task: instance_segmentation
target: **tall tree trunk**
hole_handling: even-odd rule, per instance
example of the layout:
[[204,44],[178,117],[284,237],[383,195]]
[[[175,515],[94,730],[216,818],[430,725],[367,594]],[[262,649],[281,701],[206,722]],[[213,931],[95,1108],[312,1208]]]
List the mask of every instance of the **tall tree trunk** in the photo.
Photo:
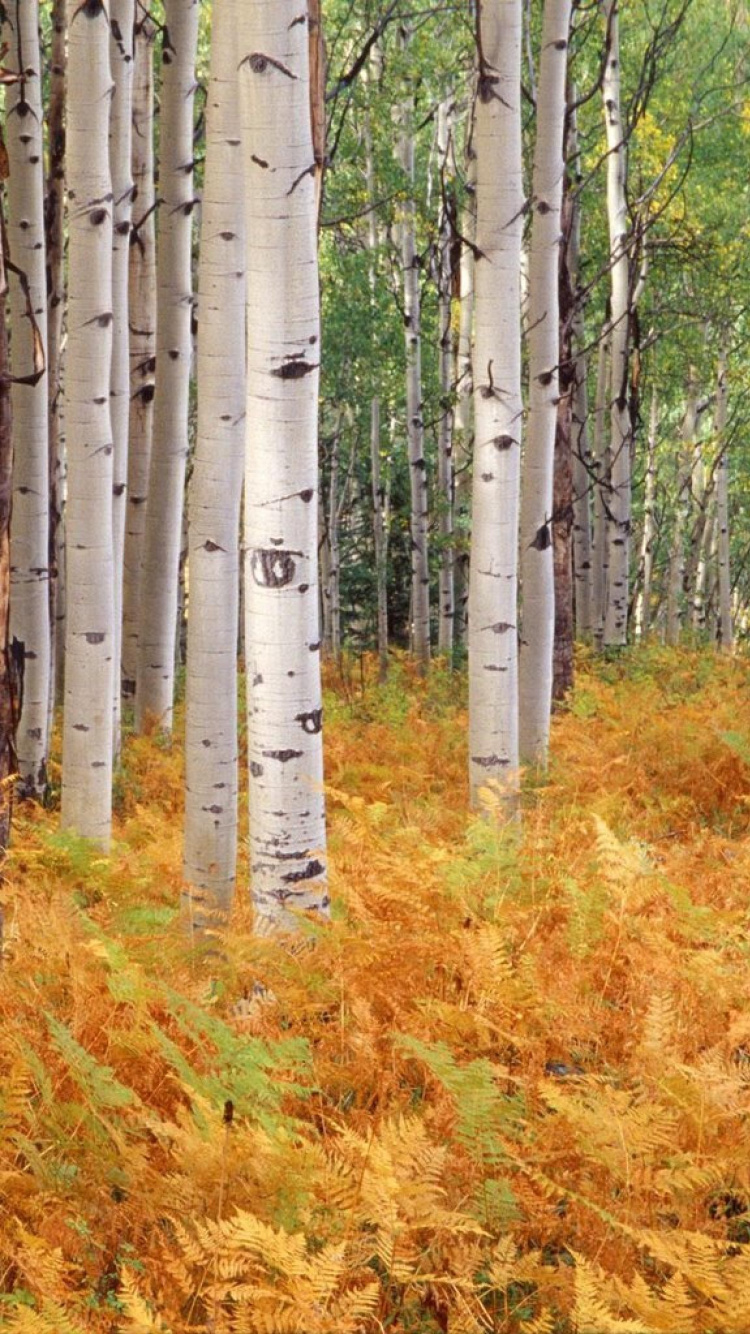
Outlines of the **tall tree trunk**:
[[130,397],[127,497],[123,565],[123,610],[121,680],[123,698],[133,700],[136,690],[141,577],[152,438],[155,385],[156,349],[156,250],[154,160],[154,90],[153,47],[157,29],[149,14],[138,10],[134,33],[134,71],[132,95],[132,150],[133,202],[129,265]]
[[594,480],[593,491],[593,531],[592,624],[594,640],[597,647],[602,647],[607,599],[608,565],[609,548],[607,539],[608,527],[607,515],[610,499],[611,460],[606,418],[606,409],[611,370],[609,330],[605,327],[600,337],[597,356],[597,373],[594,412],[594,438],[593,461]]
[[[411,497],[411,517],[410,521],[412,582],[411,586],[413,651],[421,674],[427,673],[430,656],[430,602],[428,549],[429,509],[427,473],[424,445],[423,401],[422,396],[420,271],[416,245],[416,207],[413,194],[415,185],[415,151],[413,129],[413,98],[408,98],[401,109],[401,129],[399,137],[399,160],[405,176],[408,196],[404,203],[400,228],[404,291],[404,318],[406,357],[406,395],[408,451]],[[402,41],[406,47],[411,38],[408,29],[402,28]]]
[[111,828],[112,750],[112,674],[114,643],[112,516],[113,449],[109,401],[112,342],[112,194],[108,148],[111,81],[109,57],[109,19],[103,4],[81,7],[79,0],[67,0],[69,47],[67,124],[69,293],[65,399],[68,440],[68,490],[66,512],[66,562],[68,590],[62,792],[62,825],[107,847]]
[[332,438],[329,484],[327,525],[329,550],[328,587],[327,595],[329,622],[329,638],[328,649],[334,663],[339,664],[341,653],[340,553],[339,527],[341,498],[339,478],[340,466],[341,427],[338,423]]
[[621,79],[618,0],[603,0],[608,42],[603,87],[607,148],[607,206],[610,244],[611,310],[610,460],[611,480],[607,503],[607,571],[604,643],[609,646],[621,646],[627,643],[631,517],[631,426],[629,406],[629,327],[630,311],[625,129],[622,118],[620,94]]
[[239,523],[244,461],[245,359],[244,207],[238,102],[236,0],[226,0],[214,10],[210,74],[206,110],[206,154],[200,250],[198,324],[198,424],[189,503],[189,602],[186,692],[186,788],[184,873],[188,886],[194,922],[201,921],[201,895],[226,915],[231,906],[236,870],[238,805],[237,640],[239,589]]
[[441,548],[440,553],[438,647],[441,654],[451,657],[453,652],[455,610],[454,593],[453,501],[454,489],[453,466],[453,431],[454,427],[453,378],[452,292],[453,282],[453,231],[452,224],[454,161],[453,126],[453,103],[449,100],[441,103],[438,109],[438,137],[437,148],[440,167],[441,193],[437,266],[440,405],[440,420],[438,438],[438,523]]
[[[11,585],[10,558],[10,529],[12,498],[13,453],[10,366],[6,312],[8,285],[5,264],[6,241],[4,216],[5,210],[3,179],[0,175],[0,849],[7,848],[10,835],[13,784],[9,781],[16,770],[16,749],[17,709],[16,676],[9,629]],[[5,148],[0,130],[0,150]]]
[[727,424],[728,391],[726,361],[726,354],[722,351],[719,362],[717,383],[716,424],[717,445],[719,456],[717,472],[718,581],[719,585],[719,623],[722,650],[730,652],[733,646],[733,632],[731,594],[728,486],[728,457]]
[[123,568],[127,497],[130,394],[129,336],[129,276],[130,238],[134,187],[131,159],[135,0],[110,0],[111,63],[114,86],[111,108],[110,133],[110,155],[113,196],[113,341],[110,396],[114,450],[113,461],[113,544],[115,633],[113,671],[113,743],[115,756],[119,755],[120,744]]
[[159,185],[157,359],[152,448],[142,563],[135,722],[140,730],[149,716],[165,732],[172,728],[177,613],[185,474],[188,449],[188,418],[191,357],[193,162],[193,111],[199,0],[165,0],[165,26],[163,30]]
[[571,432],[573,496],[573,572],[576,635],[583,640],[590,640],[592,633],[593,588],[592,584],[593,562],[591,512],[591,500],[593,464],[589,437],[588,358],[585,349],[584,299],[580,278],[580,249],[581,215],[580,188],[582,182],[578,143],[575,88],[569,84],[568,139],[566,160],[574,189],[568,191],[570,212],[569,237],[566,248],[566,265],[561,264],[561,282],[567,269],[573,307],[570,315],[572,352],[573,356],[571,394]]
[[455,642],[462,646],[466,646],[468,630],[469,567],[468,535],[470,524],[472,481],[472,409],[473,401],[472,360],[475,258],[473,248],[476,229],[476,154],[474,144],[474,109],[472,105],[471,124],[467,132],[465,177],[466,199],[461,219],[461,251],[459,273],[459,324],[456,363],[456,405],[454,426],[455,490],[454,514],[456,527],[461,539],[457,547],[455,561]]
[[29,317],[29,306],[44,348],[47,342],[46,256],[45,251],[42,83],[38,0],[12,0],[5,8],[4,38],[8,45],[9,68],[22,77],[6,88],[7,143],[10,172],[8,187],[8,240],[11,260],[24,274],[24,284],[16,278],[11,284],[11,366],[13,378],[32,376],[32,383],[14,383],[11,391],[14,428],[13,499],[13,535],[11,562],[10,636],[23,646],[24,663],[22,709],[16,738],[21,793],[41,800],[46,790],[51,677],[49,468],[48,377],[34,378],[35,352],[33,327]]
[[238,43],[248,255],[247,288],[247,445],[245,483],[245,540],[251,888],[259,928],[294,927],[293,909],[313,909],[326,916],[330,905],[326,884],[317,562],[317,404],[320,346],[314,159],[310,121],[308,43],[295,0],[260,0],[238,8]]
[[[553,494],[560,383],[560,336],[559,277],[568,32],[570,23],[570,0],[545,0],[537,106],[537,119],[532,184],[529,284],[529,405],[521,500],[521,550],[522,628],[520,655],[520,752],[523,762],[544,767],[547,759],[552,692],[555,627],[555,572],[553,558]],[[569,399],[564,408],[569,418],[558,438],[558,450],[570,451]],[[564,476],[570,473],[569,460]]]
[[651,607],[655,534],[656,466],[656,442],[658,426],[658,400],[656,384],[653,384],[647,442],[647,463],[645,481],[644,515],[640,557],[642,572],[642,584],[636,608],[636,636],[643,641],[649,637],[651,623]]
[[[387,583],[388,537],[385,512],[385,495],[382,480],[381,445],[381,408],[380,395],[376,393],[371,399],[370,412],[370,449],[372,516],[377,608],[377,632],[379,679],[382,683],[387,679],[389,667],[388,650],[388,590]],[[366,160],[366,179],[368,202],[368,232],[370,307],[373,343],[377,341],[377,297],[379,236],[376,209],[376,183],[370,109],[365,110],[364,129]]]
[[681,627],[684,572],[684,539],[690,496],[690,484],[698,414],[696,368],[691,367],[688,381],[686,407],[682,428],[682,441],[677,470],[677,489],[673,533],[669,564],[666,639],[668,645],[675,646],[679,641]]
[[521,0],[492,0],[482,6],[479,18],[479,82],[476,118],[477,185],[477,256],[475,274],[476,334],[474,365],[475,444],[469,622],[469,765],[472,803],[481,805],[483,789],[490,788],[499,819],[510,819],[516,815],[518,795],[518,645],[517,626],[519,485],[522,423],[520,306],[519,278],[523,205],[520,66],[522,29]]
[[53,0],[51,14],[51,43],[49,89],[47,112],[48,162],[45,201],[45,234],[47,265],[47,366],[49,457],[49,503],[50,517],[49,548],[50,648],[50,712],[47,732],[51,735],[55,701],[63,697],[65,625],[64,620],[64,536],[63,516],[64,448],[62,413],[62,337],[65,302],[64,259],[65,137],[65,76],[66,52],[65,0]]

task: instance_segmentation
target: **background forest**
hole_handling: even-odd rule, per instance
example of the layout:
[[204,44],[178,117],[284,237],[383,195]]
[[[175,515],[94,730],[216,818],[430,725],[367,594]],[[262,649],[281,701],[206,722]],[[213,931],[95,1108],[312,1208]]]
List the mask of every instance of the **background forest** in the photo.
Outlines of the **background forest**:
[[2,326],[0,334],[0,844],[0,1331],[30,1334],[746,1334],[750,1326],[748,826],[750,570],[747,431],[748,19],[743,0],[308,0],[5,0],[2,18]]

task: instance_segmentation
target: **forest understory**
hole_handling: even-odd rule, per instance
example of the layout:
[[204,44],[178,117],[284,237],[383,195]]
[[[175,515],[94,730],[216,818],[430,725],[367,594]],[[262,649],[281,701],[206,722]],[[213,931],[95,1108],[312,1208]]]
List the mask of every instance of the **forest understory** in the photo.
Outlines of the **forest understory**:
[[112,856],[58,831],[57,812],[19,805],[5,869],[0,1051],[0,1328],[15,1334],[191,1330],[313,1334],[430,1334],[434,1331],[552,1334],[746,1333],[750,1326],[750,894],[750,682],[745,661],[711,653],[653,648],[597,662],[583,654],[571,703],[553,724],[553,766],[542,784],[525,777],[522,828],[510,837],[481,816],[467,816],[464,679],[437,667],[425,683],[403,659],[381,687],[370,664],[350,663],[327,684],[327,764],[333,921],[285,939],[251,935],[249,909],[240,904],[230,928],[193,943],[179,912],[183,747],[154,736],[126,740]]

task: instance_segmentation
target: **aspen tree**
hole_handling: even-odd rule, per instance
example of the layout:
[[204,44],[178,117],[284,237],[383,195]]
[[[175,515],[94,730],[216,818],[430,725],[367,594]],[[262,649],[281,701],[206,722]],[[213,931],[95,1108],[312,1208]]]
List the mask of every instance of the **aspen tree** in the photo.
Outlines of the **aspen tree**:
[[[223,914],[229,911],[235,880],[237,844],[237,634],[239,591],[239,526],[244,458],[245,410],[245,258],[244,213],[237,79],[237,38],[234,0],[225,0],[214,8],[210,76],[206,107],[206,155],[202,210],[198,304],[198,424],[189,502],[189,568],[190,574],[186,692],[186,786],[184,876],[191,890],[206,894]],[[193,893],[192,904],[196,909],[201,898]]]
[[607,206],[610,248],[611,293],[610,326],[611,359],[610,406],[610,484],[606,508],[607,530],[607,569],[604,644],[621,647],[627,640],[631,513],[631,427],[628,398],[629,324],[630,311],[625,131],[621,109],[621,77],[619,31],[619,0],[604,0],[604,14],[607,27],[607,47],[603,86],[607,150]]
[[[17,719],[14,704],[14,676],[9,629],[11,584],[10,575],[10,530],[13,460],[10,369],[6,307],[9,287],[3,246],[0,246],[0,848],[6,848],[10,837],[12,776],[15,772],[15,738]],[[0,179],[0,213],[5,211],[4,186]],[[0,129],[0,150],[5,147],[2,133]]]
[[667,645],[674,646],[679,642],[682,614],[682,603],[684,571],[684,538],[689,506],[692,469],[698,419],[698,393],[695,367],[691,366],[688,380],[685,411],[681,432],[681,450],[678,458],[676,503],[668,577],[666,639]]
[[[416,245],[415,152],[413,125],[413,98],[407,96],[400,110],[399,161],[406,180],[407,197],[403,203],[400,230],[404,301],[404,324],[406,355],[406,394],[407,432],[411,503],[410,533],[411,537],[411,567],[412,631],[413,649],[420,673],[427,672],[430,656],[430,602],[428,549],[429,509],[427,470],[424,447],[424,434],[422,376],[420,271]],[[408,50],[410,38],[408,27],[401,29],[401,43]]]
[[600,648],[603,640],[607,597],[608,557],[607,526],[607,511],[610,494],[610,465],[609,434],[607,428],[606,413],[610,379],[610,350],[609,330],[605,327],[600,336],[597,355],[597,370],[594,407],[593,471],[594,475],[593,498],[592,597],[592,626],[594,642]]
[[248,255],[247,280],[247,430],[244,523],[251,885],[259,928],[293,927],[293,909],[312,909],[327,916],[329,901],[326,883],[317,561],[317,400],[320,348],[314,153],[310,125],[308,35],[295,0],[257,0],[238,9],[238,47]]
[[68,327],[65,386],[68,487],[66,517],[67,610],[62,795],[62,825],[107,847],[111,826],[112,734],[112,680],[114,645],[114,618],[112,550],[112,507],[113,449],[109,400],[112,341],[112,195],[108,147],[111,88],[108,12],[101,1],[81,6],[80,0],[68,0],[66,11],[69,41],[67,131],[69,270]]
[[188,419],[191,352],[192,281],[191,268],[193,193],[193,112],[199,7],[197,0],[164,0],[165,26],[163,31],[159,179],[160,198],[157,252],[157,365],[152,446],[142,562],[136,698],[136,724],[140,730],[149,716],[165,731],[171,731],[184,485],[188,445]]
[[537,121],[532,182],[532,220],[529,261],[529,407],[522,488],[521,529],[522,627],[520,658],[520,706],[519,729],[521,759],[536,765],[546,765],[551,712],[555,610],[552,519],[555,443],[559,389],[560,346],[558,276],[564,167],[563,146],[566,103],[567,51],[571,0],[545,0],[537,104]]
[[128,471],[123,566],[122,697],[133,699],[136,688],[141,571],[152,438],[156,353],[156,253],[154,159],[154,89],[153,50],[156,28],[149,14],[138,10],[134,32],[134,69],[132,95],[132,152],[133,206],[129,261],[130,389]]
[[731,651],[733,646],[733,635],[730,566],[728,483],[728,462],[727,417],[728,394],[726,353],[722,351],[719,362],[717,382],[716,427],[718,457],[716,487],[717,502],[719,611],[719,625],[721,646],[724,651]]
[[652,390],[647,441],[647,460],[645,482],[644,515],[640,555],[642,578],[641,588],[636,607],[636,636],[644,641],[648,637],[651,625],[651,605],[655,539],[656,535],[655,516],[656,488],[656,442],[658,426],[658,395],[655,383]]
[[[472,98],[471,117],[467,132],[465,175],[466,199],[461,218],[461,249],[459,269],[459,323],[456,353],[456,401],[454,425],[455,487],[455,521],[462,534],[469,529],[471,504],[472,412],[473,394],[472,371],[472,353],[474,314],[474,289],[476,213],[476,155],[474,145],[474,98]],[[468,632],[469,552],[465,547],[455,553],[455,641],[465,647]]]
[[[11,261],[24,273],[27,293],[16,276],[10,287],[11,367],[15,382],[11,391],[14,440],[10,633],[23,647],[23,704],[17,732],[17,753],[21,792],[41,799],[46,789],[51,673],[50,575],[48,378],[34,378],[35,340],[31,311],[43,346],[47,342],[42,89],[37,0],[14,0],[5,6],[4,40],[8,43],[10,68],[22,77],[6,88],[7,145],[10,171],[8,186],[8,239]],[[18,383],[18,378],[32,375],[31,383]]]
[[441,543],[439,585],[438,648],[443,655],[452,655],[454,642],[455,603],[454,598],[453,497],[453,442],[454,412],[453,403],[452,268],[453,234],[451,219],[453,180],[455,174],[453,133],[454,109],[451,100],[441,102],[438,111],[437,148],[441,179],[437,267],[440,404],[440,420],[438,436],[438,524]]
[[580,197],[581,174],[576,113],[576,90],[571,86],[568,113],[568,150],[566,155],[571,165],[572,183],[576,186],[569,196],[571,213],[570,234],[567,247],[567,263],[574,303],[571,332],[574,358],[571,412],[573,467],[573,554],[576,632],[580,639],[587,640],[591,637],[593,593],[592,586],[593,559],[591,513],[591,492],[592,458],[589,434],[588,359],[585,347],[584,304],[580,280],[581,206]]
[[130,238],[134,187],[131,164],[133,59],[135,0],[110,0],[111,65],[114,85],[110,121],[110,156],[113,196],[113,340],[110,395],[114,451],[113,458],[113,545],[115,636],[113,670],[113,730],[115,755],[119,754],[120,738],[121,664],[123,570],[127,491],[130,399],[129,284]]
[[479,75],[475,142],[477,157],[477,218],[475,282],[476,335],[474,361],[474,401],[475,439],[469,621],[469,748],[472,803],[479,804],[481,788],[494,784],[500,816],[510,818],[516,814],[518,786],[518,692],[517,569],[519,482],[522,423],[520,314],[520,264],[523,209],[520,78],[522,13],[521,0],[493,0],[481,6],[479,21]]
[[[387,582],[388,536],[386,517],[386,493],[382,475],[381,454],[381,403],[379,394],[373,394],[370,406],[370,449],[373,538],[375,562],[377,608],[377,630],[379,679],[382,683],[387,679],[389,667],[388,650],[388,593]],[[369,203],[367,241],[369,254],[368,277],[371,316],[373,323],[373,342],[376,338],[377,303],[376,298],[378,277],[377,258],[380,240],[376,212],[376,194],[375,171],[370,108],[365,111],[364,129],[367,196]]]
[[48,148],[48,164],[45,199],[45,232],[47,275],[47,371],[49,434],[49,485],[50,531],[49,537],[51,649],[48,734],[51,734],[55,702],[63,698],[65,579],[63,499],[64,447],[62,412],[62,332],[65,301],[64,260],[65,141],[65,76],[66,52],[65,0],[53,0],[51,12],[51,39],[49,91],[46,113]]

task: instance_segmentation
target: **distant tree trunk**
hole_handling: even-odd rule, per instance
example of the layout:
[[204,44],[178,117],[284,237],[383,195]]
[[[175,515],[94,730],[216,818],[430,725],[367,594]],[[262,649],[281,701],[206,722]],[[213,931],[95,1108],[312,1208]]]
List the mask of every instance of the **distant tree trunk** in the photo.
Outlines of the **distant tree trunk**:
[[[16,745],[15,738],[17,719],[15,672],[9,627],[11,585],[10,562],[10,528],[12,497],[13,452],[10,371],[6,309],[8,286],[5,264],[6,242],[4,216],[5,209],[3,184],[0,176],[0,849],[8,847],[12,809],[12,784],[9,780],[16,771]],[[0,146],[4,147],[0,130]]]
[[108,847],[111,829],[112,763],[112,672],[114,645],[112,542],[112,437],[109,402],[112,337],[112,196],[108,144],[111,79],[109,57],[109,20],[104,6],[82,9],[79,0],[67,0],[69,47],[67,119],[69,293],[66,374],[66,421],[68,436],[68,491],[66,511],[66,563],[68,588],[62,790],[62,826]]
[[[11,392],[14,429],[13,498],[13,536],[11,559],[10,637],[20,645],[24,656],[22,709],[17,734],[18,767],[21,793],[41,800],[46,792],[51,678],[49,460],[49,393],[46,375],[31,383],[14,383]],[[42,76],[39,42],[39,12],[37,0],[15,0],[6,6],[3,36],[9,47],[9,68],[23,76],[5,89],[7,142],[10,171],[8,186],[8,240],[11,260],[24,274],[27,293],[17,277],[10,284],[11,336],[11,367],[14,378],[33,375],[35,363],[34,332],[29,315],[30,306],[44,348],[47,342],[46,258],[45,253]]]
[[453,159],[453,103],[449,101],[441,103],[438,109],[437,149],[440,167],[441,195],[437,265],[438,293],[439,378],[441,395],[438,440],[438,524],[441,547],[440,553],[438,647],[441,654],[451,657],[453,652],[455,611],[454,598],[453,497],[454,490],[453,465],[453,430],[454,426],[453,383],[452,289],[453,281],[453,232],[451,214],[454,170]]
[[645,482],[644,517],[640,557],[642,572],[642,584],[636,608],[636,636],[642,640],[647,640],[651,626],[651,609],[655,532],[656,468],[656,441],[658,426],[658,399],[656,385],[653,385],[647,442],[647,462]]
[[209,920],[213,906],[226,915],[231,907],[236,872],[238,805],[237,638],[239,591],[239,533],[245,434],[245,230],[237,71],[236,0],[226,0],[214,9],[210,76],[206,107],[206,154],[202,209],[198,304],[198,424],[189,499],[189,603],[186,688],[186,789],[184,867],[193,924],[202,924],[205,897]]
[[460,537],[455,560],[455,643],[466,647],[468,630],[469,570],[468,534],[470,523],[472,480],[472,407],[473,403],[472,358],[475,260],[473,247],[476,229],[476,154],[474,144],[474,110],[467,136],[465,179],[466,197],[460,227],[462,237],[459,276],[459,325],[456,362],[456,404],[454,426],[455,491],[454,524]]
[[720,357],[717,382],[716,429],[719,458],[717,473],[718,580],[719,588],[719,622],[721,646],[724,651],[731,652],[733,645],[730,563],[729,507],[728,502],[728,460],[727,421],[728,389],[726,363],[726,355],[723,351]]
[[479,17],[481,42],[476,127],[477,178],[477,255],[475,273],[476,333],[474,364],[475,443],[469,621],[469,767],[472,804],[479,806],[488,788],[499,820],[514,819],[518,809],[518,641],[517,626],[519,489],[522,421],[520,305],[519,271],[524,197],[522,175],[520,59],[522,34],[522,0],[494,0],[482,6]]
[[310,120],[308,40],[295,0],[259,0],[238,6],[238,55],[248,250],[247,293],[248,336],[245,501],[245,560],[251,891],[259,929],[295,927],[294,908],[329,913],[326,872],[317,561],[317,404],[320,346],[314,159]]
[[588,359],[585,350],[584,300],[580,280],[580,244],[581,210],[579,190],[581,180],[575,107],[576,94],[572,85],[569,89],[568,138],[566,160],[575,190],[568,190],[570,214],[569,236],[566,248],[566,263],[561,265],[561,285],[567,269],[572,301],[571,322],[571,352],[573,356],[571,394],[571,438],[573,477],[573,568],[576,635],[583,640],[591,639],[593,594],[592,582],[593,562],[591,516],[592,460],[589,436],[588,375]]
[[552,702],[561,703],[573,688],[575,623],[574,616],[574,466],[573,441],[576,383],[576,363],[573,346],[573,334],[576,298],[573,272],[570,266],[570,238],[574,221],[574,206],[570,191],[566,189],[563,201],[559,273],[559,383],[554,450],[552,545],[554,584],[554,642],[552,668]]
[[[406,354],[406,387],[407,433],[411,496],[411,520],[412,618],[413,651],[421,674],[427,673],[430,657],[430,602],[428,549],[429,511],[427,469],[425,456],[422,389],[420,269],[416,246],[416,207],[413,195],[415,184],[414,138],[412,123],[414,98],[408,98],[401,109],[401,128],[399,138],[399,160],[406,178],[408,197],[402,207],[402,218],[400,226],[404,293],[404,319]],[[411,36],[405,27],[402,31],[402,41],[406,47]]]
[[679,642],[682,616],[682,604],[684,573],[684,537],[687,520],[690,495],[690,484],[698,414],[696,370],[691,366],[688,383],[686,407],[682,428],[682,444],[678,460],[675,514],[669,565],[666,636],[667,645],[674,646]]
[[[553,561],[553,528],[557,528],[558,540],[564,540],[572,498],[572,477],[570,466],[570,386],[560,385],[560,313],[569,322],[571,310],[560,311],[559,298],[560,233],[564,169],[563,149],[570,0],[545,0],[532,185],[529,285],[529,406],[521,498],[521,554],[522,628],[520,658],[520,750],[522,761],[543,767],[547,760],[553,680],[553,654],[556,626],[556,572],[564,576],[570,558],[561,553]],[[566,479],[571,481],[571,493],[560,499],[564,510],[553,509],[553,489],[557,470],[557,491]],[[556,470],[554,458],[565,450],[567,463]],[[561,431],[559,419],[561,408],[568,418]],[[560,621],[560,630],[568,625],[567,618]]]
[[136,688],[140,608],[141,566],[144,542],[154,410],[156,354],[156,234],[155,227],[153,47],[157,29],[149,14],[138,10],[134,33],[134,70],[132,96],[132,171],[134,187],[129,265],[130,377],[129,447],[123,570],[123,612],[121,682],[123,699],[134,700]]
[[64,618],[64,533],[63,514],[64,448],[62,414],[61,352],[65,298],[64,265],[65,127],[65,75],[66,51],[65,0],[53,0],[51,15],[52,30],[47,111],[48,164],[45,200],[45,234],[47,265],[47,369],[49,452],[49,494],[50,528],[49,532],[50,674],[48,736],[51,735],[55,702],[63,697],[65,627]]
[[113,196],[113,342],[110,399],[114,448],[113,463],[113,550],[115,635],[113,670],[113,743],[116,758],[120,748],[123,569],[127,498],[130,396],[129,331],[129,274],[130,240],[134,187],[131,158],[135,0],[110,0],[110,50],[113,86],[110,120],[110,154]]
[[592,625],[595,645],[601,649],[604,635],[604,621],[606,609],[608,572],[607,510],[610,502],[610,488],[611,460],[606,420],[606,408],[610,378],[610,345],[608,329],[602,331],[598,346],[594,417],[593,469],[595,478],[593,488],[593,530]]
[[604,643],[609,646],[626,645],[628,624],[631,511],[631,424],[629,406],[629,332],[630,308],[628,240],[629,230],[626,191],[626,147],[620,100],[621,71],[620,58],[618,0],[605,0],[604,7],[608,44],[603,87],[607,148],[607,205],[610,243],[611,307],[610,461],[611,477],[607,503],[607,568]]
[[340,587],[340,552],[339,529],[340,507],[339,468],[341,436],[340,424],[336,427],[332,440],[328,503],[328,521],[327,525],[329,552],[328,587],[327,595],[329,622],[329,651],[334,662],[339,664],[341,653],[341,610]]
[[[388,648],[388,590],[387,583],[388,539],[385,498],[382,480],[381,447],[381,404],[379,394],[374,394],[370,406],[370,450],[372,515],[377,607],[377,634],[379,679],[382,683],[387,679],[389,667]],[[365,112],[364,129],[366,160],[366,179],[369,208],[368,215],[368,231],[370,306],[374,342],[377,337],[377,260],[379,240],[376,206],[376,182],[370,111],[368,106]]]
[[185,474],[188,449],[189,382],[192,351],[191,322],[192,309],[193,113],[199,6],[197,0],[165,0],[165,26],[163,32],[160,140],[158,259],[157,367],[152,448],[142,563],[136,701],[136,724],[140,731],[149,716],[165,732],[172,728],[177,613]]

